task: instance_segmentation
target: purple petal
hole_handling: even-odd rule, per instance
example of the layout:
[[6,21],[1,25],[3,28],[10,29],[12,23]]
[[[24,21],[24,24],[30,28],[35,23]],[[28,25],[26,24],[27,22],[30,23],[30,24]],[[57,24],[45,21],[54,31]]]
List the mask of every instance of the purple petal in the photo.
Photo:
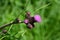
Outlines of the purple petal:
[[41,22],[41,18],[40,15],[36,15],[35,14],[34,19],[36,22]]
[[25,23],[27,24],[29,21],[28,19],[25,19],[24,22]]

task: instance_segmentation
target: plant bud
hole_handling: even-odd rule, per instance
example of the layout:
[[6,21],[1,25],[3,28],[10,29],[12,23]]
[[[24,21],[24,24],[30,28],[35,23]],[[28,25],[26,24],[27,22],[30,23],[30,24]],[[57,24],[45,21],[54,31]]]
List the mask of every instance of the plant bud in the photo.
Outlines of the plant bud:
[[29,22],[28,18],[27,20],[26,18],[24,21],[25,24],[28,24]]
[[3,30],[2,33],[5,33],[3,34],[7,33],[7,30]]
[[30,23],[26,26],[30,29],[34,28],[33,27]]

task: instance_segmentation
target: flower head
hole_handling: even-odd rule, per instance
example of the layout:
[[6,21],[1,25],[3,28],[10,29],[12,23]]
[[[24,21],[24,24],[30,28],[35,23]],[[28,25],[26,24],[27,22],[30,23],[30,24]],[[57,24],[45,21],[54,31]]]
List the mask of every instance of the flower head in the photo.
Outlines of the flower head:
[[[34,15],[33,17],[31,16],[30,15],[29,11],[26,15],[26,20],[25,18],[24,22],[27,26],[27,27],[31,29],[31,28],[35,27],[34,24],[36,22],[41,22],[41,18],[40,15]],[[29,15],[28,16],[28,14],[29,14]]]
[[41,22],[41,18],[40,15],[36,15],[35,14],[34,19],[36,22]]

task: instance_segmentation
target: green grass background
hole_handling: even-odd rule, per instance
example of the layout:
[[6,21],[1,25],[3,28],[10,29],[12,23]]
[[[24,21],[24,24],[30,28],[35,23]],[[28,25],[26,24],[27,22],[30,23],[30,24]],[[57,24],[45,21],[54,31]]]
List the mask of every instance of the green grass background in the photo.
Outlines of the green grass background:
[[[40,23],[35,23],[35,28],[31,29],[28,29],[25,24],[17,24],[6,27],[5,29],[8,31],[7,34],[4,34],[0,33],[0,40],[60,40],[60,0],[0,0],[0,26],[4,24],[9,23],[11,21],[13,21],[19,14],[19,19],[23,21],[25,19],[25,15],[26,11],[27,11],[31,12],[31,16],[36,15],[34,14],[39,14],[41,16],[42,20],[42,22]],[[2,31],[1,29],[0,31]]]

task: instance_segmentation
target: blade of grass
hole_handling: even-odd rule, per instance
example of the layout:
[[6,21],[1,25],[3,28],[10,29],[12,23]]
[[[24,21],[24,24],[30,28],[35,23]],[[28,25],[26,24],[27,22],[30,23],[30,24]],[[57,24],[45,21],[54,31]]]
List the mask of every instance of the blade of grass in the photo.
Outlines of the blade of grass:
[[0,38],[0,40],[1,40],[7,36],[2,36],[4,37]]
[[50,5],[50,3],[45,5],[44,5],[36,10],[34,10],[36,11],[32,13],[35,13],[39,10],[44,8]]
[[11,30],[12,26],[11,24],[11,26],[8,30],[8,32]]

